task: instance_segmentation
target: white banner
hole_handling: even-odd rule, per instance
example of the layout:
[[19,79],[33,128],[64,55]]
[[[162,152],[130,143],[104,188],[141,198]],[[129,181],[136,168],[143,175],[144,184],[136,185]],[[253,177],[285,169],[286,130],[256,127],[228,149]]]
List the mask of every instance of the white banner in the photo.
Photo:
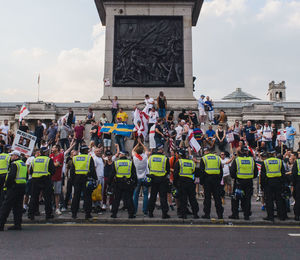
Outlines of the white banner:
[[16,150],[23,154],[31,156],[32,153],[35,145],[36,139],[36,137],[32,135],[19,130],[17,130],[12,147],[12,150]]

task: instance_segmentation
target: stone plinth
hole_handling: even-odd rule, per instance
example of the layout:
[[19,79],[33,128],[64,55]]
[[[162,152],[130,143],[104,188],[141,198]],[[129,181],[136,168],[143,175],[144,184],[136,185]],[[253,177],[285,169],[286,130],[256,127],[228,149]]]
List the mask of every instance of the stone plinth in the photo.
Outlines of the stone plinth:
[[[95,0],[96,5],[101,19],[102,24],[106,26],[105,59],[105,63],[103,87],[104,91],[101,100],[97,105],[101,106],[110,104],[108,97],[118,96],[120,103],[126,105],[131,106],[144,99],[145,94],[148,94],[155,99],[158,95],[159,91],[163,91],[168,99],[169,105],[178,107],[189,106],[195,106],[195,100],[193,96],[192,44],[192,26],[195,26],[204,0],[185,0],[179,1],[175,0],[171,1],[167,0],[161,1],[131,1]],[[175,87],[171,86],[163,87],[158,86],[154,87],[142,87],[114,86],[114,52],[116,43],[115,40],[115,24],[116,18],[122,16],[132,16],[163,17],[169,16],[182,18],[182,24],[183,30],[182,34],[183,42],[183,66],[182,70],[183,82],[180,86]],[[104,81],[109,82],[109,86],[105,86]]]

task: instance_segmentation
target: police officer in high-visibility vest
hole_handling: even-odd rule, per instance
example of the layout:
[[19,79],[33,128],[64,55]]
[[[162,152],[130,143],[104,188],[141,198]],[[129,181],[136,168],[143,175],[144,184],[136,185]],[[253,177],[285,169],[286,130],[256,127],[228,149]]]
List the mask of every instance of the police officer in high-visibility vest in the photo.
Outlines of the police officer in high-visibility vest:
[[253,158],[249,154],[247,147],[242,147],[242,150],[238,152],[238,156],[235,160],[234,159],[230,168],[230,175],[234,180],[233,193],[232,197],[231,202],[232,215],[229,216],[230,219],[239,219],[239,210],[238,212],[239,205],[239,201],[241,201],[241,206],[243,210],[245,220],[249,220],[251,209],[251,197],[253,194],[253,179],[257,177],[258,171],[256,164]]
[[20,158],[21,155],[19,151],[14,151],[10,153],[11,157],[11,163],[9,171],[6,177],[5,183],[4,185],[6,190],[6,195],[0,210],[0,231],[4,231],[4,226],[8,217],[10,213],[11,209],[13,209],[14,219],[14,225],[8,228],[8,230],[21,230],[23,202],[24,197],[27,178],[27,168],[24,162]]
[[8,146],[5,146],[4,149],[3,153],[0,154],[0,207],[1,207],[3,199],[4,199],[4,193],[3,189],[5,181],[6,175],[7,175],[10,163],[10,157],[8,153]]
[[221,181],[223,176],[223,172],[220,157],[210,152],[206,147],[204,150],[204,155],[200,162],[200,182],[204,188],[204,215],[201,217],[205,219],[210,219],[211,203],[211,196],[213,195],[214,200],[218,219],[223,219],[223,210],[221,198]]
[[176,162],[174,170],[174,182],[173,182],[179,193],[179,218],[187,219],[187,202],[188,198],[191,206],[193,215],[196,220],[200,217],[198,216],[199,206],[196,197],[196,191],[195,178],[199,176],[199,168],[197,169],[194,161],[190,159],[186,159],[186,155],[184,150],[179,150],[178,154],[180,159]]
[[267,215],[263,220],[274,221],[274,200],[276,201],[277,209],[278,216],[280,220],[286,220],[286,209],[282,195],[283,190],[285,181],[285,170],[281,159],[276,158],[276,152],[271,150],[269,158],[265,160],[261,168],[261,186],[264,191],[266,207]]
[[72,216],[73,220],[77,218],[77,214],[79,207],[81,194],[83,191],[84,197],[84,201],[85,219],[89,219],[93,217],[91,216],[92,206],[92,200],[91,196],[93,190],[87,189],[87,185],[88,179],[92,179],[97,180],[97,176],[96,174],[94,161],[92,157],[88,154],[89,150],[88,146],[82,146],[80,149],[80,154],[73,157],[72,161],[73,163],[70,170],[71,179],[74,186],[74,194],[71,206]]
[[148,213],[150,218],[152,219],[158,192],[159,194],[162,212],[162,218],[164,219],[171,218],[168,214],[169,207],[167,201],[167,196],[169,185],[169,181],[168,177],[170,173],[170,169],[169,160],[164,154],[164,146],[160,145],[156,150],[156,152],[150,156],[148,160],[149,172],[151,179],[151,189],[150,198],[148,204]]
[[111,218],[117,218],[118,209],[120,204],[120,200],[123,199],[125,205],[126,205],[128,212],[128,218],[135,218],[135,210],[133,202],[133,191],[136,186],[137,182],[136,168],[132,161],[127,158],[127,152],[121,151],[120,154],[120,158],[114,162],[114,165],[112,173],[109,178],[108,183],[109,185],[113,185],[114,189],[114,198],[112,206],[112,213]]
[[295,200],[294,209],[295,220],[298,221],[300,220],[300,159],[297,159],[293,166],[292,171],[292,183],[294,188],[293,191],[293,196]]
[[28,216],[29,219],[34,220],[35,212],[37,211],[39,203],[39,197],[41,192],[43,193],[44,203],[45,201],[45,206],[46,220],[54,218],[52,211],[52,206],[53,186],[51,181],[51,177],[55,172],[55,168],[53,160],[47,156],[48,150],[47,148],[40,148],[40,156],[37,156],[31,163],[30,173],[32,177],[32,192],[30,201],[29,205]]

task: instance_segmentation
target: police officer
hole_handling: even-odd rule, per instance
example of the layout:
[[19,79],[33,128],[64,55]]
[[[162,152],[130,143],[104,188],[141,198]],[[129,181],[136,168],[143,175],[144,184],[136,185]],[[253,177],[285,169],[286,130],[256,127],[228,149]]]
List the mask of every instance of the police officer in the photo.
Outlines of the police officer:
[[169,209],[167,201],[167,196],[169,185],[169,181],[168,177],[170,173],[169,159],[163,154],[164,150],[164,146],[160,145],[156,150],[156,151],[148,160],[149,172],[151,179],[151,189],[150,198],[148,204],[149,217],[152,219],[158,192],[159,193],[162,212],[162,219],[166,219],[171,217],[167,214]]
[[120,200],[123,199],[128,211],[128,218],[135,218],[135,210],[133,202],[133,191],[137,184],[137,180],[136,169],[132,161],[127,158],[128,153],[121,150],[120,155],[120,159],[114,162],[114,165],[112,173],[109,178],[108,185],[114,184],[114,200],[112,206],[112,213],[111,217],[116,218],[117,216]]
[[294,188],[293,193],[293,194],[295,201],[294,210],[295,220],[298,221],[300,220],[300,159],[297,159],[293,166],[292,171],[292,183]]
[[92,197],[91,199],[92,190],[87,189],[87,185],[88,179],[92,179],[97,180],[97,176],[96,174],[94,161],[92,157],[88,155],[89,148],[87,146],[83,146],[79,149],[81,154],[73,157],[72,162],[73,160],[73,165],[71,166],[70,173],[73,185],[74,185],[74,194],[71,206],[72,216],[73,220],[77,218],[77,214],[79,207],[81,194],[83,191],[84,197],[84,201],[85,219],[89,219],[93,217],[91,216],[92,206]]
[[178,155],[179,153],[179,159],[177,163],[176,161],[174,172],[174,186],[178,189],[179,195],[180,204],[179,211],[179,217],[185,219],[187,214],[187,198],[189,200],[195,220],[199,218],[198,214],[199,208],[198,203],[196,199],[196,186],[194,182],[195,177],[199,177],[199,173],[196,169],[194,161],[189,159],[186,159],[186,155],[184,150],[179,150]]
[[284,185],[285,171],[283,164],[281,159],[275,158],[276,154],[275,150],[270,152],[270,157],[264,161],[261,170],[261,185],[265,195],[267,215],[263,220],[274,221],[274,200],[276,201],[278,216],[281,220],[286,220],[286,210],[283,198],[282,197],[282,193]]
[[0,154],[0,207],[1,207],[3,199],[4,199],[4,193],[3,189],[5,181],[6,175],[7,175],[10,163],[10,157],[8,153],[8,146],[5,146],[4,148],[4,152]]
[[247,147],[242,147],[242,150],[238,153],[238,157],[232,162],[230,169],[230,175],[234,180],[234,184],[233,188],[234,192],[237,189],[243,192],[243,194],[241,198],[238,197],[237,194],[232,196],[231,202],[232,210],[232,215],[228,217],[231,219],[239,219],[239,214],[238,210],[239,206],[239,201],[241,201],[241,206],[243,210],[244,214],[244,219],[249,220],[251,208],[251,197],[253,194],[253,179],[257,177],[258,171],[256,164],[253,158],[249,156],[249,153]]
[[40,148],[40,156],[38,156],[32,161],[31,166],[30,173],[32,176],[32,194],[29,205],[28,216],[29,219],[34,220],[34,216],[39,204],[39,197],[42,190],[43,193],[44,200],[45,202],[45,206],[46,220],[53,218],[51,202],[52,202],[53,186],[51,181],[51,177],[55,172],[55,167],[52,159],[47,156],[48,148]]
[[5,185],[5,189],[7,189],[6,195],[0,210],[0,231],[4,231],[4,226],[11,210],[13,208],[14,220],[14,225],[8,228],[8,230],[21,230],[23,202],[25,191],[27,176],[27,168],[24,162],[20,158],[20,152],[14,150],[11,154],[11,163],[9,171],[6,176]]
[[223,172],[220,157],[210,152],[206,147],[204,150],[204,155],[200,162],[200,181],[204,188],[204,215],[201,217],[205,219],[210,219],[211,203],[211,196],[213,195],[214,200],[217,214],[219,219],[223,219],[223,209],[221,199],[221,181],[223,176]]

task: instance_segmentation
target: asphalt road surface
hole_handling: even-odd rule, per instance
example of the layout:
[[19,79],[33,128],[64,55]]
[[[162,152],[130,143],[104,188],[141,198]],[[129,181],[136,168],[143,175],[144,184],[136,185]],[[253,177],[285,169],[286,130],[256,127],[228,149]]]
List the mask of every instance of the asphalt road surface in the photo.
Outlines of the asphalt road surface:
[[194,226],[174,225],[170,226],[164,225],[111,225],[91,224],[81,225],[65,224],[67,225],[58,224],[54,225],[24,225],[23,231],[10,231],[0,232],[0,259],[7,259],[124,259],[186,259],[261,259],[299,259],[300,251],[300,227],[268,226],[264,227],[252,226]]

